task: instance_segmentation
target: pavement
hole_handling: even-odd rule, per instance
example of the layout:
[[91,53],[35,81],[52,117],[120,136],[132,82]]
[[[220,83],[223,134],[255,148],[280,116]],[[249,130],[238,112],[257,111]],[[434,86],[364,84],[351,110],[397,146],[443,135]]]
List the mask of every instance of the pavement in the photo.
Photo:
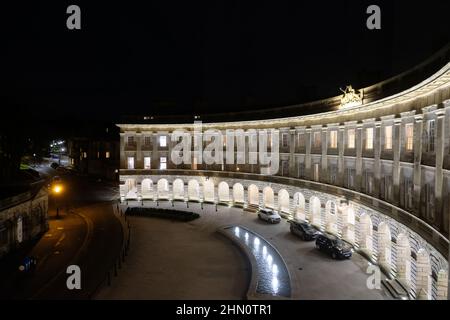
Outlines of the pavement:
[[[122,227],[114,212],[116,205],[113,200],[117,199],[118,189],[114,183],[101,182],[81,176],[63,174],[49,167],[48,162],[36,167],[42,176],[48,179],[56,175],[61,175],[64,192],[58,199],[49,194],[49,229],[39,240],[29,244],[20,250],[2,259],[0,266],[0,299],[90,299],[114,264],[122,247]],[[80,266],[82,290],[68,290],[66,284],[68,275],[66,271],[68,266],[75,264]],[[18,271],[18,267],[25,256],[34,256],[38,258],[38,263],[34,271],[24,274]],[[60,218],[56,217],[56,207],[60,207]]]
[[[238,208],[217,206],[217,213],[214,205],[204,204],[202,209],[200,203],[189,203],[189,210],[201,214],[200,218],[190,222],[176,222],[154,218],[142,217],[128,217],[132,227],[132,246],[127,260],[119,277],[114,279],[111,286],[102,288],[95,298],[100,299],[242,299],[245,295],[250,277],[250,271],[244,255],[228,240],[217,234],[217,228],[227,225],[242,225],[258,233],[276,247],[284,259],[290,274],[293,299],[308,299],[369,300],[390,299],[383,290],[368,289],[366,283],[369,275],[365,273],[368,266],[367,260],[357,253],[349,260],[336,261],[315,248],[314,242],[305,242],[290,233],[287,221],[283,219],[280,224],[270,225],[258,219],[256,213],[248,212]],[[159,201],[159,208],[172,209],[171,202]],[[174,202],[174,209],[186,210],[186,203]],[[145,206],[156,207],[156,202],[147,202]]]

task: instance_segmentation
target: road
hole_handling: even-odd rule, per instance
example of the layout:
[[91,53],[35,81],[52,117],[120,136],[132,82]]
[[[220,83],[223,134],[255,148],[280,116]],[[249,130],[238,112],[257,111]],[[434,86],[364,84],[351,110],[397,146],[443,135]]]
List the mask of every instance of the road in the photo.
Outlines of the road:
[[[56,198],[53,194],[49,194],[49,229],[37,243],[30,247],[25,248],[2,262],[2,284],[0,288],[0,299],[89,299],[97,288],[100,280],[104,278],[107,270],[110,270],[121,248],[122,240],[122,228],[120,222],[113,213],[114,208],[111,201],[117,199],[118,193],[118,187],[113,183],[101,182],[85,177],[69,174],[63,174],[49,167],[47,162],[36,168],[42,176],[50,180],[55,175],[61,176],[63,188],[63,193]],[[66,270],[68,266],[74,264],[79,265],[81,269],[82,290],[68,290],[66,284],[67,275]],[[32,255],[38,258],[38,264],[35,271],[25,276],[17,272],[17,267],[26,255]],[[60,218],[56,218],[56,207],[60,207]]]

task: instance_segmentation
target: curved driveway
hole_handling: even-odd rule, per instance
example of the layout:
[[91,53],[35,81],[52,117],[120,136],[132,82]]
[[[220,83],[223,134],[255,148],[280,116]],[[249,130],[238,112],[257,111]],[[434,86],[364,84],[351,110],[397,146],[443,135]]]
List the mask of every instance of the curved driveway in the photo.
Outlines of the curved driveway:
[[[237,208],[217,206],[217,213],[214,205],[204,204],[203,210],[200,203],[189,203],[189,210],[201,214],[200,218],[188,223],[179,232],[188,229],[196,233],[208,235],[212,239],[218,227],[233,224],[239,224],[254,230],[275,246],[283,257],[290,273],[292,284],[292,298],[297,299],[387,299],[386,294],[380,290],[371,290],[367,288],[366,283],[368,276],[365,272],[369,263],[359,254],[354,254],[351,260],[336,261],[315,249],[314,242],[304,242],[289,232],[289,224],[283,219],[281,223],[276,225],[270,225],[257,219],[257,214]],[[138,238],[143,249],[155,250],[162,243],[166,249],[182,247],[185,257],[177,256],[175,260],[170,249],[156,259],[151,259],[152,252],[139,252],[135,246],[136,242],[132,240],[132,247],[129,260],[123,273],[110,288],[106,288],[99,294],[98,298],[163,298],[182,299],[189,297],[203,299],[214,298],[205,291],[204,294],[194,287],[185,287],[185,294],[177,295],[174,290],[171,297],[162,297],[157,293],[165,291],[151,284],[158,283],[167,287],[176,285],[171,277],[164,273],[150,275],[147,287],[138,282],[140,277],[127,277],[127,274],[144,274],[151,268],[164,270],[168,261],[180,261],[180,268],[171,264],[171,272],[176,273],[185,272],[181,267],[183,259],[202,263],[202,259],[198,259],[185,256],[195,254],[199,256],[211,255],[211,252],[200,252],[191,248],[201,245],[193,241],[189,244],[177,242],[178,238],[172,239],[169,231],[160,230],[163,225],[154,218],[132,217],[133,238]],[[242,255],[232,255],[224,249],[223,254],[235,258],[224,263],[236,265],[236,268],[228,268],[227,272],[242,272],[243,259]],[[200,286],[203,282],[201,275],[194,273],[189,276],[192,282],[197,282]],[[248,279],[248,273],[239,288],[243,291],[240,296],[244,296]],[[159,208],[172,208],[171,202],[159,202]],[[175,208],[186,210],[186,203],[174,202]],[[156,202],[147,202],[145,206],[156,207]],[[153,242],[153,246],[142,246],[142,242]],[[216,274],[218,287],[223,276]],[[140,255],[139,261],[133,259],[133,255]],[[230,247],[231,245],[227,240],[221,239]],[[136,294],[136,287],[140,287],[139,294]],[[235,279],[236,275],[232,275],[229,280]],[[215,258],[203,261],[209,263]],[[160,237],[155,237],[155,230]],[[230,289],[223,286],[224,290]],[[183,282],[178,285],[183,286]]]

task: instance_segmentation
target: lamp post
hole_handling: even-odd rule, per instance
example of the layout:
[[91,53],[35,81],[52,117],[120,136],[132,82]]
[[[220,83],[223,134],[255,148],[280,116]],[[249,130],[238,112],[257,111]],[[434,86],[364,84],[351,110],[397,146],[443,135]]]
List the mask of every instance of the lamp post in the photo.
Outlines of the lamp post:
[[62,193],[63,189],[61,184],[55,184],[53,187],[53,193],[55,194],[56,198],[56,218],[59,218],[59,207],[58,196]]

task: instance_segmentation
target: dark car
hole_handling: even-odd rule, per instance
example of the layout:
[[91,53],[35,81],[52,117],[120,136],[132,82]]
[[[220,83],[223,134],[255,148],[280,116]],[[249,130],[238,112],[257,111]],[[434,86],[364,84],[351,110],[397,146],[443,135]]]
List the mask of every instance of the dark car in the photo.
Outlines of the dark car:
[[59,166],[59,164],[55,162],[54,162],[52,163],[51,163],[50,167],[56,170]]
[[298,236],[303,240],[308,241],[316,239],[321,233],[309,223],[305,222],[289,221],[290,223],[290,232]]
[[349,244],[343,241],[332,235],[328,234],[322,234],[317,237],[316,242],[316,246],[318,249],[327,253],[334,259],[347,259],[351,258],[353,250]]

